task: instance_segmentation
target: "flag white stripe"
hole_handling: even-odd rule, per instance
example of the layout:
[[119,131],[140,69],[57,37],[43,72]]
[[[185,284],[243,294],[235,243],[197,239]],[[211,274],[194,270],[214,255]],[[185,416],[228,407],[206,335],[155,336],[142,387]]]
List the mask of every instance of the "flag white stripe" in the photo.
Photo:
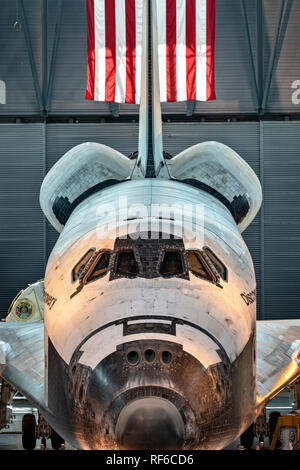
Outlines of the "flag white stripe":
[[136,0],[136,103],[138,104],[140,103],[141,87],[141,67],[142,45],[143,22],[143,0]]
[[158,0],[156,9],[157,13],[157,19],[158,41],[158,50],[159,72],[160,99],[163,103],[167,101],[167,79],[166,56],[166,0]]
[[116,3],[115,13],[116,15],[116,83],[115,98],[115,102],[124,103],[126,94],[126,17],[125,0],[118,0]]
[[105,80],[106,58],[105,35],[105,0],[94,0],[94,14],[95,36],[95,72],[94,95],[94,100],[101,101],[105,101]]
[[207,66],[206,51],[207,32],[206,17],[206,0],[196,0],[196,100],[202,101],[206,101],[207,93],[206,86],[207,88],[207,75],[206,70]]
[[176,58],[177,92],[177,101],[184,101],[187,99],[186,80],[186,4],[185,0],[176,0]]

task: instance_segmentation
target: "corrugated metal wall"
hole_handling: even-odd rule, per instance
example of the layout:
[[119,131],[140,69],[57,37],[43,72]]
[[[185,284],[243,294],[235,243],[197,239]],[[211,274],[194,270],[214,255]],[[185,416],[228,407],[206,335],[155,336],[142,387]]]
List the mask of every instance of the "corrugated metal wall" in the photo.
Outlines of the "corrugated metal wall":
[[11,301],[20,289],[26,287],[28,283],[43,277],[44,255],[43,232],[43,219],[39,205],[39,190],[43,177],[43,130],[41,124],[16,125],[4,124],[0,126],[0,311],[1,315],[5,314]]
[[265,122],[263,126],[263,137],[264,151],[263,155],[264,181],[264,196],[265,200],[263,217],[264,223],[264,261],[265,265],[264,290],[265,294],[264,309],[266,318],[287,318],[292,317],[299,318],[300,293],[300,164],[300,124],[295,122],[291,123],[275,123]]
[[[196,104],[195,112],[199,114],[210,113],[253,113],[257,110],[256,95],[253,87],[247,39],[242,17],[241,0],[216,0],[216,81],[217,101]],[[59,115],[63,114],[106,115],[110,114],[109,105],[102,103],[96,103],[85,100],[86,64],[86,21],[85,0],[63,0],[62,25],[58,49],[50,114]],[[0,115],[20,115],[33,114],[39,111],[36,101],[30,67],[24,39],[24,26],[18,33],[13,26],[17,17],[16,2],[11,0],[1,0],[0,29],[0,80],[5,81],[7,88],[7,105],[0,105]],[[288,1],[289,5],[280,37],[278,52],[275,63],[275,71],[271,86],[267,112],[299,112],[300,104],[292,104],[293,82],[300,79],[300,27],[300,0]],[[267,77],[269,64],[276,35],[276,25],[279,8],[282,0],[246,0],[250,31],[255,63],[263,62],[262,72],[265,82]],[[40,85],[42,80],[42,0],[25,0],[24,4]],[[48,0],[48,69],[50,65],[57,12],[57,0]],[[186,107],[185,103],[171,103],[163,106],[163,113],[185,113]],[[137,107],[133,105],[121,105],[120,114],[137,114]],[[258,6],[261,2],[263,7],[261,12],[263,41],[259,41],[259,24]],[[261,56],[259,46],[262,45]]]
[[[258,317],[267,319],[282,318],[295,318],[299,317],[300,291],[299,287],[300,275],[300,188],[299,184],[300,166],[299,154],[300,142],[300,122],[230,122],[224,123],[164,123],[164,149],[174,155],[188,146],[207,140],[216,140],[231,146],[248,162],[264,183],[264,208],[244,234],[255,264],[258,284]],[[4,316],[11,300],[19,289],[43,276],[45,261],[58,235],[44,220],[38,201],[40,185],[44,174],[63,154],[75,145],[87,141],[95,141],[110,145],[127,155],[137,149],[138,126],[134,123],[116,125],[110,124],[0,124],[0,313]]]

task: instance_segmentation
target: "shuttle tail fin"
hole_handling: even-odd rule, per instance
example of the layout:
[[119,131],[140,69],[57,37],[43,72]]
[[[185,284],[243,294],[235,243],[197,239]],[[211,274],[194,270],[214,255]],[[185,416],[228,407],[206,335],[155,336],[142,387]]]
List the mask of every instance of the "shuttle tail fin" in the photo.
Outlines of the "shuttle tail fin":
[[158,41],[157,18],[157,12],[156,10],[158,6],[156,0],[152,0],[152,12],[151,10],[152,18],[152,61],[152,121],[153,119],[152,128],[152,140],[154,167],[155,177],[167,179],[171,177],[170,176],[164,160],[163,147],[162,120],[160,97],[158,53]]
[[148,3],[149,0],[145,0],[143,7],[143,24],[142,53],[142,62],[141,85],[139,120],[139,132],[138,151],[138,155],[136,167],[133,173],[133,178],[142,177],[146,177],[148,157],[149,131],[149,101],[148,97],[149,83],[149,58],[148,54],[149,46],[149,29],[148,12],[149,8]]
[[[143,26],[143,40],[141,90],[141,95],[139,119],[139,134],[138,157],[136,169],[133,173],[133,177],[141,177],[152,176],[160,178],[169,178],[168,171],[164,161],[163,152],[162,125],[159,82],[158,54],[157,19],[156,10],[157,6],[155,1],[146,0],[144,3]],[[150,168],[153,163],[153,169]],[[149,40],[151,37],[151,45]],[[139,168],[140,172],[136,172]]]

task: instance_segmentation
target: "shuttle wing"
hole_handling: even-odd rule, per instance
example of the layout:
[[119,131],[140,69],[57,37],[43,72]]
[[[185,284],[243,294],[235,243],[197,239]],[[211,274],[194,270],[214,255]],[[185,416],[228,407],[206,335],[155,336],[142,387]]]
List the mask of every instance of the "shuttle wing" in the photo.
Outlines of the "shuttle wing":
[[300,373],[300,320],[279,320],[277,321],[257,321],[257,405],[264,405],[270,400],[286,386],[296,380]]
[[0,323],[0,375],[9,383],[14,386],[30,400],[38,406],[43,405],[44,397],[44,322],[39,322],[26,324],[22,324],[18,323]]

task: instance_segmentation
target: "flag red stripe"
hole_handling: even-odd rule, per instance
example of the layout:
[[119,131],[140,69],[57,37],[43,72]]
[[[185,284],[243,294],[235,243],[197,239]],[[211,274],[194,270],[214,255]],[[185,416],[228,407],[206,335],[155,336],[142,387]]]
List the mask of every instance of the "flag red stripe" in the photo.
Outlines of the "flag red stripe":
[[95,72],[95,38],[94,15],[94,0],[87,0],[87,51],[87,78],[86,99],[94,100],[94,94]]
[[216,99],[215,88],[215,59],[214,55],[215,45],[215,0],[207,0],[206,2],[207,22],[206,20],[207,28],[206,53],[207,61],[207,68],[206,72],[207,78],[207,100],[212,100]]
[[105,30],[106,52],[106,68],[105,72],[106,80],[105,101],[110,102],[114,101],[115,97],[116,79],[116,28],[115,5],[115,0],[105,0]]
[[135,103],[136,79],[136,13],[135,0],[126,0],[125,8],[126,14],[126,91],[125,102],[130,103]]
[[177,84],[176,61],[176,0],[167,0],[166,3],[166,69],[167,79],[166,83],[167,93],[167,101],[177,101]]
[[187,100],[196,100],[196,35],[196,4],[195,0],[186,0],[186,66],[187,88]]

